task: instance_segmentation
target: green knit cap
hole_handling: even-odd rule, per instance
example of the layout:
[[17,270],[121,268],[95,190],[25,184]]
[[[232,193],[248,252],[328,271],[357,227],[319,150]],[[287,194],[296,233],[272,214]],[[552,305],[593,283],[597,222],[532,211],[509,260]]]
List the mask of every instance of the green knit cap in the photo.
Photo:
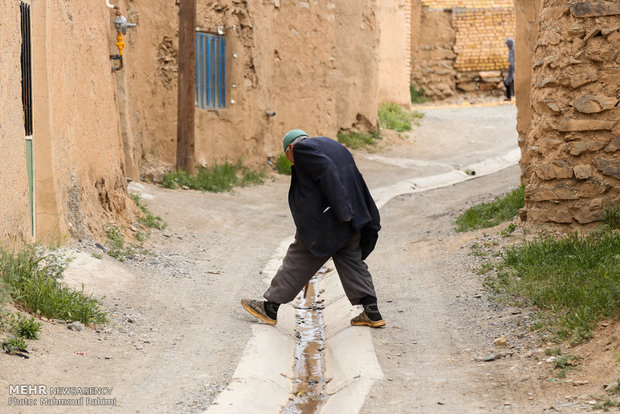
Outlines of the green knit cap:
[[290,143],[294,141],[297,138],[301,136],[308,136],[308,134],[302,130],[298,129],[294,129],[290,131],[284,136],[284,137],[282,141],[283,149],[285,151]]

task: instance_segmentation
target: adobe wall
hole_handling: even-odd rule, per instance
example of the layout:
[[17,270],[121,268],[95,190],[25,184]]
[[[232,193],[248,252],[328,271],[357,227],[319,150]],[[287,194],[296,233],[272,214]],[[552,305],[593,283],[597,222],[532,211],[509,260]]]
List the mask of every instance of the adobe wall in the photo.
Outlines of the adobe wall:
[[20,52],[21,43],[19,2],[2,0],[2,12],[0,16],[0,50],[2,50],[2,59],[0,59],[0,95],[0,133],[0,175],[1,179],[0,202],[2,209],[0,216],[0,243],[12,237],[28,240],[30,236],[30,220],[28,186],[26,164],[24,118],[22,106]]
[[[218,26],[224,26],[227,48],[227,107],[216,111],[196,108],[196,160],[201,165],[215,160],[244,158],[246,163],[263,166],[266,158],[279,155],[281,136],[293,127],[304,128],[310,134],[335,136],[340,129],[370,130],[376,128],[377,76],[378,30],[375,14],[375,1],[348,2],[344,0],[299,2],[281,2],[277,0],[258,2],[230,0],[222,2],[198,1],[196,25],[204,31],[216,33]],[[121,1],[121,10],[128,20],[138,24],[125,35],[125,68],[115,76],[119,91],[119,105],[121,109],[121,128],[126,149],[125,159],[127,175],[136,179],[139,170],[146,171],[146,179],[153,178],[157,166],[173,167],[176,161],[178,49],[178,7],[173,1],[154,9],[148,0]],[[266,111],[275,111],[276,117],[267,117]],[[408,103],[408,86],[404,87]]]
[[401,105],[409,105],[411,101],[409,86],[411,74],[410,66],[411,60],[411,0],[384,0],[379,2],[376,11],[377,20],[379,24],[380,33],[378,74],[379,80],[378,103],[389,102],[394,102]]
[[[116,74],[115,78],[119,89],[119,104],[125,119],[121,119],[121,132],[128,148],[127,164],[134,163],[133,169],[127,171],[129,176],[136,179],[140,168],[161,164],[174,165],[176,160],[177,119],[178,41],[178,6],[175,1],[157,2],[157,7],[153,7],[153,0],[127,0],[113,3],[120,5],[122,14],[126,16],[129,22],[138,24],[135,28],[130,28],[124,39],[126,46],[124,52],[125,68]],[[116,48],[111,44],[111,50]]]
[[113,35],[109,25],[113,15],[102,1],[93,6],[78,0],[33,0],[34,17],[33,22],[35,48],[35,137],[37,216],[37,239],[56,240],[66,234],[82,238],[101,231],[103,222],[120,220],[128,213],[131,203],[126,196],[126,186],[115,81],[111,72],[110,45]]
[[[312,135],[323,135],[334,137],[340,129],[357,128],[365,131],[377,125],[376,105],[377,93],[376,66],[367,63],[376,60],[376,47],[369,47],[377,44],[377,30],[371,1],[357,2],[319,0],[295,2],[252,2],[235,0],[222,2],[199,2],[197,14],[197,26],[206,31],[215,32],[218,25],[224,26],[228,52],[228,85],[235,85],[227,90],[227,108],[216,110],[196,109],[196,159],[198,163],[227,158],[234,159],[243,155],[247,163],[262,164],[267,157],[275,157],[282,151],[281,138],[285,132],[293,128],[302,128]],[[266,111],[275,111],[276,117],[267,117]],[[357,50],[355,55],[347,48]],[[344,39],[352,41],[344,44]]]
[[585,2],[568,5],[562,0],[544,0],[533,56],[531,103],[533,108],[532,125],[523,147],[528,161],[523,170],[523,176],[527,183],[525,212],[528,220],[536,223],[551,222],[575,225],[581,225],[600,220],[604,208],[611,203],[620,204],[620,109],[617,104],[620,93],[620,30],[620,6],[616,3]]
[[[516,31],[515,44],[516,63],[515,80],[515,98],[517,109],[517,123],[518,141],[521,152],[520,165],[523,172],[529,163],[529,153],[526,149],[526,138],[531,128],[533,113],[530,101],[533,59],[537,37],[539,21],[543,0],[515,0]],[[522,183],[525,184],[525,179],[522,175]]]

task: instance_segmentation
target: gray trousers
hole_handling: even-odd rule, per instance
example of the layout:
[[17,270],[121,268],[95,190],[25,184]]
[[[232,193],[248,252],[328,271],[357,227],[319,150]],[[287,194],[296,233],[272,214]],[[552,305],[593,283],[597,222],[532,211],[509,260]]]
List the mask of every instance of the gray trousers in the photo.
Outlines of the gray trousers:
[[[268,301],[281,304],[291,302],[321,267],[329,260],[330,256],[318,257],[312,254],[301,240],[298,233],[295,234],[295,240],[289,247],[282,265],[272,280],[270,286],[265,292],[263,296]],[[331,257],[334,263],[346,295],[352,305],[359,305],[361,299],[367,296],[376,296],[371,274],[369,273],[367,265],[363,261],[360,246],[360,232],[357,232],[338,249]]]

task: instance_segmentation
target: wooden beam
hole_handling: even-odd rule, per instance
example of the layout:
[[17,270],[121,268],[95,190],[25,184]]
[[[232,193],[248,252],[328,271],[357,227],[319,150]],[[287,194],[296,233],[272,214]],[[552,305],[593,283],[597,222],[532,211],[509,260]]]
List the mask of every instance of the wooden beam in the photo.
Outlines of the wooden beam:
[[584,2],[578,2],[571,5],[572,14],[576,17],[594,17],[616,15],[620,14],[620,2],[596,1],[588,1]]
[[195,58],[196,0],[179,0],[179,35],[178,58],[178,101],[177,124],[177,154],[176,161],[177,167],[187,172],[192,172],[195,166]]

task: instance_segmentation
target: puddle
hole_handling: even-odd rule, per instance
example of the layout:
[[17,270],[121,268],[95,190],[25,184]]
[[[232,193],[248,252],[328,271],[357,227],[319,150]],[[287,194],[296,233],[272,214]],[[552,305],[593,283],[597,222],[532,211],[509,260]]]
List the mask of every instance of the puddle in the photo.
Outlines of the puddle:
[[295,334],[297,341],[295,348],[294,382],[294,395],[283,409],[283,414],[311,414],[318,413],[327,401],[328,397],[326,390],[324,346],[325,348],[325,334],[323,316],[323,304],[318,286],[320,281],[330,270],[323,268],[310,280],[304,297],[295,305],[296,311],[296,325]]

